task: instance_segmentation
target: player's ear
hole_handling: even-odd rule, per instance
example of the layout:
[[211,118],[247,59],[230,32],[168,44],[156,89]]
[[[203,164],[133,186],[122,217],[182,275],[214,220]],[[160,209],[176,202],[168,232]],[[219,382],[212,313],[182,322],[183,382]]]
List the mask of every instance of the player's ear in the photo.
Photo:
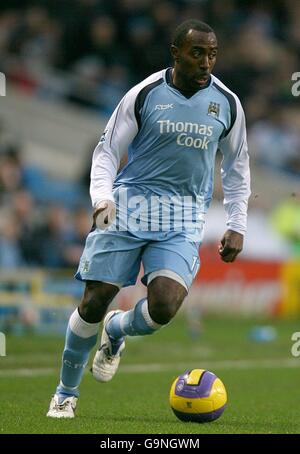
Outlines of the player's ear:
[[179,57],[179,50],[177,46],[173,45],[171,45],[171,50],[170,48],[172,56],[175,61],[178,61]]

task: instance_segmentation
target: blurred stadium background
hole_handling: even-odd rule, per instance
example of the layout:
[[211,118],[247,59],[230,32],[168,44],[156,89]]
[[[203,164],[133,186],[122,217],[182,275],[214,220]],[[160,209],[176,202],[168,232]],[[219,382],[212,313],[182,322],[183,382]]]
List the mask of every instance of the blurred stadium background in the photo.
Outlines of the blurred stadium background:
[[[0,6],[0,71],[6,75],[6,96],[0,96],[0,330],[12,340],[7,343],[8,361],[10,350],[19,351],[13,339],[33,335],[44,336],[64,333],[67,319],[74,306],[78,304],[83,288],[73,277],[91,222],[91,210],[88,192],[91,155],[108,118],[123,95],[130,87],[151,73],[172,64],[169,53],[170,37],[177,24],[190,17],[206,21],[215,29],[219,42],[219,57],[214,73],[241,98],[246,113],[252,173],[252,194],[249,205],[249,225],[244,250],[237,262],[229,265],[222,263],[217,256],[217,245],[226,228],[222,204],[222,193],[217,164],[215,199],[208,214],[205,240],[201,252],[202,267],[182,312],[187,335],[201,344],[206,316],[219,318],[224,316],[251,320],[246,329],[256,322],[275,326],[279,320],[290,319],[293,327],[300,316],[300,99],[292,95],[292,74],[300,71],[300,3],[292,0],[255,1],[231,0],[110,0],[2,0]],[[123,290],[115,303],[126,309],[146,290],[138,284],[135,288]],[[271,332],[259,331],[258,336],[274,339]],[[288,350],[292,331],[285,330]],[[0,369],[6,364],[1,357]],[[57,350],[56,367],[60,355]],[[9,363],[10,368],[18,365]]]

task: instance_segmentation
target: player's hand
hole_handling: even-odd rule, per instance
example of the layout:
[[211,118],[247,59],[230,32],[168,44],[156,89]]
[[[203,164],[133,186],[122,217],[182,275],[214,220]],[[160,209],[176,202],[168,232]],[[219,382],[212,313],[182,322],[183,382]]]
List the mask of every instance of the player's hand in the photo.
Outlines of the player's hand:
[[231,230],[227,230],[224,235],[221,241],[219,248],[219,252],[221,259],[225,262],[233,262],[236,258],[238,254],[242,251],[243,247],[243,235],[237,232]]
[[116,214],[116,208],[115,203],[110,200],[104,200],[99,203],[94,211],[93,216],[93,218],[94,222],[99,229],[104,230],[106,229],[111,225],[115,218]]

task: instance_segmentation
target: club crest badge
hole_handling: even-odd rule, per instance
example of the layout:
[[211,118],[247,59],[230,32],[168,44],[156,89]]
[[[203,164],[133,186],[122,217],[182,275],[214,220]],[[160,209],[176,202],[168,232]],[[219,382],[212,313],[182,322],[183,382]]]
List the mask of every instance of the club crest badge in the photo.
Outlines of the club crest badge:
[[208,105],[208,110],[207,115],[209,115],[213,117],[217,118],[219,117],[220,109],[220,104],[214,102],[210,102],[209,107]]

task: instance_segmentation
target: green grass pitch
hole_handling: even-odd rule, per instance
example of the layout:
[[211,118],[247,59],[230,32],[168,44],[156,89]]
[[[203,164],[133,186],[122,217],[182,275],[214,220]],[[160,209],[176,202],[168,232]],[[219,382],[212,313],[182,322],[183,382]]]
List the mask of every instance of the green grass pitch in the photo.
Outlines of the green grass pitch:
[[[300,330],[298,321],[275,321],[271,323],[277,330],[277,338],[271,342],[259,343],[249,340],[249,330],[258,321],[238,319],[204,319],[202,334],[193,338],[189,335],[186,323],[181,315],[171,325],[152,336],[128,340],[118,373],[111,382],[103,384],[95,381],[87,370],[81,386],[81,394],[77,409],[77,417],[73,420],[52,420],[45,417],[51,395],[57,383],[64,338],[29,335],[22,337],[7,336],[7,357],[0,357],[0,433],[84,433],[107,434],[154,434],[251,433],[300,433],[300,359],[291,355],[292,333]],[[176,419],[169,406],[168,395],[172,381],[182,372],[193,368],[205,368],[217,374],[225,384],[228,394],[228,406],[219,420],[207,424],[183,423]]]

